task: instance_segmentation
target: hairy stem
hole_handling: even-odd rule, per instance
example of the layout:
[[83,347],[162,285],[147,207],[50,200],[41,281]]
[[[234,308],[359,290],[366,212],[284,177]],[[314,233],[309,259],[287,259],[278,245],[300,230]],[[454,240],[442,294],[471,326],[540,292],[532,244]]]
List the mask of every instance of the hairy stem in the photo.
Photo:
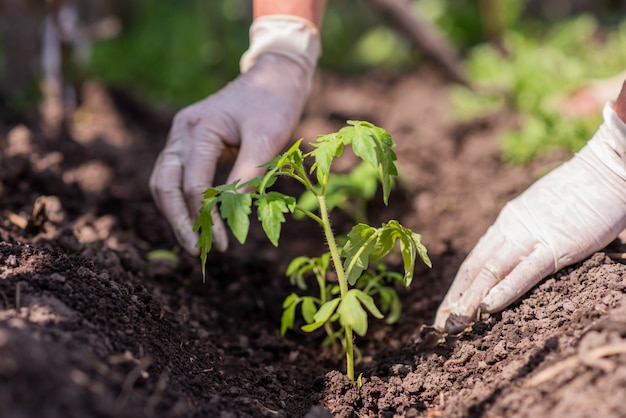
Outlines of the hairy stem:
[[[333,232],[331,228],[329,215],[325,199],[323,195],[318,195],[319,208],[320,212],[320,216],[323,221],[323,228],[329,250],[337,276],[342,299],[346,296],[349,290],[347,280]],[[354,357],[353,334],[351,326],[344,326],[346,349],[346,361],[347,375],[350,381],[354,383]]]

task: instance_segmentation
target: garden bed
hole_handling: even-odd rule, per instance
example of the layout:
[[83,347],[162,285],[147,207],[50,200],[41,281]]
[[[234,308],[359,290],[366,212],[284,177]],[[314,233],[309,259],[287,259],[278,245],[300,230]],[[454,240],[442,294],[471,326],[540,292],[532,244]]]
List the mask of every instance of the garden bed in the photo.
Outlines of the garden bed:
[[[461,336],[444,336],[427,328],[461,261],[495,218],[503,205],[568,156],[557,152],[542,157],[527,167],[513,167],[501,162],[497,134],[517,123],[515,115],[505,109],[466,124],[454,121],[447,98],[447,86],[428,70],[398,77],[375,73],[349,79],[320,74],[296,136],[311,140],[318,134],[335,132],[349,119],[367,120],[388,130],[394,137],[402,177],[387,206],[368,207],[372,225],[394,218],[421,234],[433,263],[432,269],[418,265],[412,288],[400,291],[404,314],[395,326],[374,322],[367,337],[357,339],[364,356],[356,371],[364,374],[362,392],[355,391],[343,374],[343,361],[319,346],[321,336],[294,332],[279,336],[282,299],[293,290],[283,273],[287,264],[296,254],[318,255],[325,246],[316,224],[287,221],[279,250],[269,244],[255,223],[245,247],[233,242],[228,253],[209,255],[206,283],[202,281],[199,259],[181,253],[177,262],[147,255],[157,249],[178,251],[173,235],[152,201],[147,185],[152,165],[164,143],[172,115],[144,108],[120,93],[113,93],[93,81],[84,85],[84,103],[72,117],[68,136],[55,140],[45,139],[35,118],[17,117],[0,125],[0,391],[1,417],[327,417],[457,417],[594,416],[617,417],[626,415],[626,355],[621,354],[626,327],[626,309],[621,302],[626,289],[626,267],[601,252],[545,280],[525,298],[501,314],[483,317]],[[343,230],[344,218],[336,216],[334,229]],[[624,250],[618,241],[611,252]]]

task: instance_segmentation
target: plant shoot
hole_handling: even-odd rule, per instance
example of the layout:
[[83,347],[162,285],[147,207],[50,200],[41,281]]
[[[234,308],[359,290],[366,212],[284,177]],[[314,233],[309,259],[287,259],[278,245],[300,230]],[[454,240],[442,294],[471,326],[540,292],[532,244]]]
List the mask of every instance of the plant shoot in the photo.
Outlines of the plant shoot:
[[[278,246],[281,229],[286,213],[298,214],[311,219],[320,225],[329,250],[318,257],[299,256],[291,262],[286,273],[292,282],[300,288],[306,288],[306,277],[314,277],[318,290],[318,296],[300,296],[293,292],[284,300],[281,327],[281,334],[294,327],[298,306],[305,324],[300,328],[309,333],[323,327],[327,335],[325,342],[345,352],[347,374],[352,383],[356,381],[354,373],[355,356],[354,333],[364,337],[368,328],[368,315],[393,323],[399,318],[400,302],[394,288],[396,282],[408,287],[412,282],[417,255],[426,265],[431,266],[426,249],[421,242],[421,236],[392,219],[377,228],[358,222],[345,237],[336,237],[332,230],[329,214],[331,208],[340,206],[335,191],[340,189],[331,169],[333,161],[341,156],[346,146],[350,145],[354,154],[373,169],[382,187],[383,202],[387,203],[394,180],[398,173],[395,163],[396,155],[392,149],[395,145],[389,133],[383,129],[365,121],[349,121],[347,126],[335,133],[318,136],[312,151],[304,153],[301,148],[302,138],[285,152],[264,165],[268,170],[265,175],[244,183],[236,182],[207,189],[195,228],[201,234],[197,245],[200,249],[203,273],[212,242],[212,211],[217,205],[221,217],[227,222],[238,242],[244,243],[248,233],[253,203],[264,231],[272,244]],[[280,175],[294,179],[302,185],[308,201],[306,206],[299,204],[297,198],[270,190]],[[402,259],[404,274],[388,271],[380,261],[395,248],[398,242]],[[331,270],[336,274],[336,281],[328,280]],[[309,169],[304,164],[309,160],[313,163]],[[313,196],[315,205],[310,203]]]

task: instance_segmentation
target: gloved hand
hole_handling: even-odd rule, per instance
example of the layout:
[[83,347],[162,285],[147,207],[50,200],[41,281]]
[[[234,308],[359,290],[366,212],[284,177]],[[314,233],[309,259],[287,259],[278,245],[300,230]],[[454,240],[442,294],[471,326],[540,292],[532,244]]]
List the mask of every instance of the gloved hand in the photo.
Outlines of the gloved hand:
[[436,315],[434,327],[451,333],[459,332],[475,319],[479,311],[490,313],[501,311],[522,296],[543,278],[566,266],[577,262],[606,246],[626,227],[626,125],[616,114],[610,102],[603,109],[604,123],[584,148],[571,159],[536,182],[518,197],[505,205],[495,222],[481,239],[462,264]]
[[[259,166],[274,158],[288,143],[292,132],[298,122],[311,85],[320,48],[319,34],[313,24],[304,19],[285,15],[268,15],[255,20],[250,31],[251,44],[241,61],[241,75],[217,93],[180,111],[175,117],[166,146],[158,157],[150,179],[150,187],[156,203],[171,225],[180,244],[192,255],[200,254],[195,246],[199,237],[192,229],[201,205],[204,190],[212,185],[218,161],[224,150],[233,147],[239,148],[238,156],[226,183],[238,180],[245,182],[264,172]],[[221,251],[226,251],[228,240],[223,223],[218,213],[214,211],[214,246]]]

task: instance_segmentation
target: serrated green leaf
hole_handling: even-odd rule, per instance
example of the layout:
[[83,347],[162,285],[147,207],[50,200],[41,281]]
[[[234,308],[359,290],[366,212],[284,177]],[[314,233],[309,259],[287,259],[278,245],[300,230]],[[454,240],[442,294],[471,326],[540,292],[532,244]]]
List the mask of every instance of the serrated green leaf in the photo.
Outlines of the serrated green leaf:
[[395,164],[397,157],[391,147],[395,145],[391,139],[391,137],[387,132],[380,128],[377,128],[373,130],[377,138],[379,138],[380,142],[384,144],[376,151],[380,153],[378,156],[381,180],[383,191],[383,195],[384,203],[387,204],[390,193],[394,183],[394,179],[398,174],[397,168]]
[[249,217],[251,210],[252,199],[250,193],[239,193],[227,192],[219,195],[221,217],[226,220],[234,235],[239,242],[243,244],[247,237],[250,222]]
[[373,125],[367,122],[359,121],[347,121],[352,127],[346,127],[339,131],[339,133],[345,135],[347,144],[350,140],[354,154],[356,155],[374,167],[378,167],[379,163],[377,156],[378,152],[377,149],[380,145],[376,143],[376,139],[372,132]]
[[432,263],[427,253],[427,249],[421,242],[422,235],[415,233],[413,233],[413,240],[416,246],[418,254],[419,254],[421,259],[427,266],[432,268]]
[[422,248],[425,255],[425,249],[419,240],[415,240],[420,236],[409,229],[402,226],[396,221],[390,221],[384,226],[394,229],[396,235],[400,240],[400,246],[404,267],[405,274],[404,275],[404,282],[405,286],[409,286],[412,281],[414,272],[415,260],[417,253],[418,247]]
[[207,188],[203,193],[203,197],[206,199],[208,199],[214,197],[220,193],[220,190],[214,187],[209,187],[211,188]]
[[258,208],[257,212],[259,221],[261,221],[263,229],[271,243],[275,246],[278,246],[278,241],[280,236],[281,224],[285,222],[285,218],[282,214],[294,211],[296,203],[295,198],[273,191],[266,194],[259,195],[254,203]]
[[302,166],[303,160],[303,156],[301,148],[302,139],[298,139],[285,153],[283,153],[277,165],[280,168],[287,165],[298,167]]
[[347,121],[353,128],[347,127],[339,132],[344,134],[344,143],[352,143],[353,151],[356,155],[369,163],[378,170],[378,176],[383,188],[383,200],[386,205],[393,185],[393,178],[398,175],[397,168],[395,164],[397,157],[392,148],[396,146],[390,135],[387,131],[368,122],[362,121]]
[[203,278],[206,278],[206,265],[207,255],[211,248],[212,244],[212,234],[213,220],[211,214],[212,209],[214,208],[217,202],[217,197],[210,197],[212,198],[203,199],[201,208],[200,208],[198,217],[193,227],[194,231],[199,232],[199,238],[196,247],[200,249],[201,265]]
[[268,168],[268,172],[263,176],[260,182],[253,183],[253,185],[259,193],[265,193],[265,190],[273,185],[280,173],[293,173],[295,167],[303,169],[303,155],[300,147],[302,140],[302,138],[293,144],[287,151],[279,155],[260,167]]
[[376,242],[375,249],[372,255],[372,258],[377,260],[382,258],[392,251],[395,245],[396,241],[398,237],[396,229],[386,225],[388,224],[383,224],[382,228],[378,228],[379,234],[378,238]]
[[400,248],[405,272],[403,280],[405,286],[409,286],[413,278],[416,256],[419,254],[424,263],[430,267],[432,266],[425,247],[421,243],[421,236],[408,229],[395,220],[392,220],[382,225],[378,230],[380,232],[372,255],[372,259],[380,259],[390,252],[398,239],[400,242]]
[[311,168],[310,172],[316,172],[318,183],[323,184],[330,173],[330,168],[333,160],[341,156],[344,146],[341,136],[334,133],[332,134],[318,136],[317,141],[310,143],[315,149],[308,154],[315,158],[315,161]]
[[265,164],[260,166],[271,170],[274,169],[280,169],[286,165],[301,164],[303,160],[302,152],[300,148],[303,139],[299,139],[286,151],[284,153],[280,154]]
[[342,325],[346,327],[348,326],[352,328],[358,335],[363,336],[366,334],[368,326],[367,314],[361,305],[355,293],[355,289],[351,289],[341,300],[341,302],[337,308],[337,312],[339,315],[339,320]]
[[368,268],[371,255],[375,249],[376,239],[372,236],[376,233],[376,229],[361,223],[354,226],[348,234],[348,239],[342,249],[342,256],[345,258],[344,263],[344,268],[349,285],[353,285],[361,275],[363,271]]
[[329,319],[332,316],[341,300],[340,297],[332,300],[328,301],[321,306],[314,316],[314,322],[301,327],[302,330],[306,332],[312,332],[324,325]]
[[266,189],[272,186],[276,182],[277,178],[275,175],[268,173],[265,174],[267,175],[255,177],[246,183],[247,186],[251,187],[258,192],[260,192],[262,187]]

